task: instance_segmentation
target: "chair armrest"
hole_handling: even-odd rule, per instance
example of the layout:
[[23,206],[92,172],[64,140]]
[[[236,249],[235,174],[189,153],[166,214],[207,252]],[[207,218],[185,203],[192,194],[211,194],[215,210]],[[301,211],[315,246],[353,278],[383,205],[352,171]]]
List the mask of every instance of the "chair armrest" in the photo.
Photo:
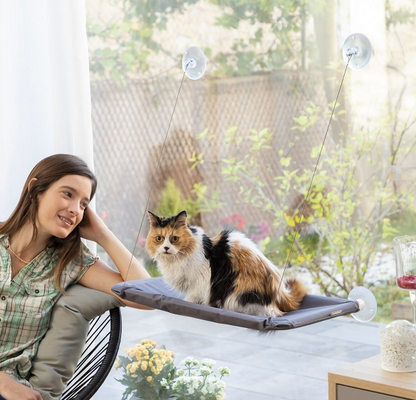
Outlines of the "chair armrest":
[[35,390],[39,391],[43,400],[58,400],[73,374],[84,347],[85,340],[89,327],[89,321],[94,318],[115,307],[124,306],[115,296],[84,287],[78,284],[70,287],[67,291],[68,295],[62,296],[54,306],[48,331],[39,346],[37,354],[33,360],[33,364],[29,381]]

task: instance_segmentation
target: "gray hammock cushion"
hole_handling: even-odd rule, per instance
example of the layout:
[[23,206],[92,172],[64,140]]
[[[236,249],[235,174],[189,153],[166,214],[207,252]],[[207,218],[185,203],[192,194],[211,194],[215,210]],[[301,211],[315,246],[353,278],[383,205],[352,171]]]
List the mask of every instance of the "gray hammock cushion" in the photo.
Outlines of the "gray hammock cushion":
[[184,295],[174,290],[161,278],[151,278],[141,280],[122,282],[113,286],[112,291],[123,299],[157,309],[180,315],[223,324],[227,324],[262,331],[285,330],[308,325],[336,317],[359,311],[358,302],[344,299],[312,295],[306,295],[299,310],[288,312],[281,317],[272,318],[264,316],[253,316],[208,306],[188,302],[184,300]]

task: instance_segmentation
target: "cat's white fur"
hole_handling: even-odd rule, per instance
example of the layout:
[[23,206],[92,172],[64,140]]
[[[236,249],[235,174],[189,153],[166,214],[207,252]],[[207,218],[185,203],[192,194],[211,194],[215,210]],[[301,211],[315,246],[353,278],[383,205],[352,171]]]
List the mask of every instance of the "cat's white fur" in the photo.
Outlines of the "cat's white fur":
[[[174,245],[170,242],[169,233],[166,237],[164,242],[157,250],[155,258],[158,264],[158,267],[163,275],[165,280],[172,286],[177,288],[187,294],[185,300],[192,302],[204,304],[208,304],[209,302],[211,273],[209,265],[209,261],[205,258],[202,241],[203,230],[197,226],[195,236],[197,243],[197,249],[191,254],[184,259],[178,257],[178,251]],[[166,247],[168,254],[166,255]]]

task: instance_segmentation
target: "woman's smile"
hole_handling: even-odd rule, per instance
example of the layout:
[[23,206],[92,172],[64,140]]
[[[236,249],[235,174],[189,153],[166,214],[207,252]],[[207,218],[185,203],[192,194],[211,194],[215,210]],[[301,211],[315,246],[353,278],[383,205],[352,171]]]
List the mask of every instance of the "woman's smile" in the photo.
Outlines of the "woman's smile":
[[70,227],[75,223],[69,218],[59,215],[58,214],[59,219],[66,225]]

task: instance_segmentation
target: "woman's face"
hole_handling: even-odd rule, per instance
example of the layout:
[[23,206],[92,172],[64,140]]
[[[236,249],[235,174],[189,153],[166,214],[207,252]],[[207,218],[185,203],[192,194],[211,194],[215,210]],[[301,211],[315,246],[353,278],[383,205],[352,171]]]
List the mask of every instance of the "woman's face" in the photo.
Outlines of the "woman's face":
[[53,236],[63,239],[67,237],[81,221],[84,215],[84,211],[90,201],[92,186],[90,179],[84,176],[74,175],[66,175],[51,185],[46,192],[38,195],[38,199],[39,203],[37,217],[37,226],[39,235],[46,237]]

